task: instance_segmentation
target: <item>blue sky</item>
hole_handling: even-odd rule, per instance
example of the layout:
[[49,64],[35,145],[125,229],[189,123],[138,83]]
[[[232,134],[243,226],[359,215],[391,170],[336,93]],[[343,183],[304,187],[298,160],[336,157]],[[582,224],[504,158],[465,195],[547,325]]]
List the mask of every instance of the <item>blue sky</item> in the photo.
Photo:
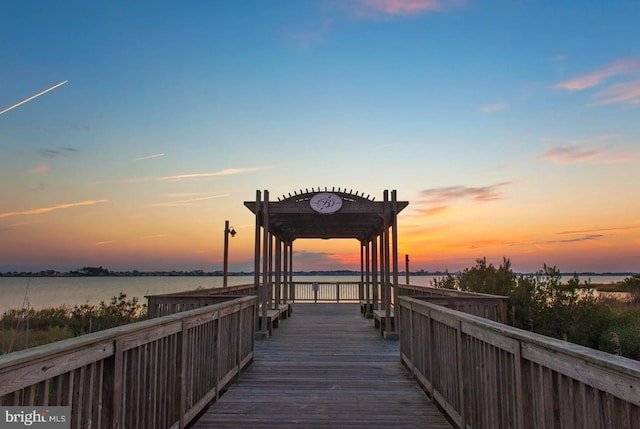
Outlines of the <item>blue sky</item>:
[[[457,270],[471,265],[478,256],[497,262],[509,256],[517,270],[536,270],[546,263],[568,271],[640,271],[640,205],[637,201],[640,131],[640,31],[637,24],[639,1],[581,2],[523,1],[337,0],[262,2],[15,2],[4,5],[0,23],[0,111],[65,80],[69,82],[0,115],[0,271],[104,265],[114,269],[220,269],[223,221],[229,219],[239,233],[232,241],[231,270],[252,270],[253,218],[241,202],[254,199],[257,188],[278,196],[301,188],[342,186],[381,198],[384,189],[397,189],[399,198],[411,202],[400,218],[400,253],[411,253],[416,268]],[[357,268],[358,243],[336,241],[295,243],[300,269]]]

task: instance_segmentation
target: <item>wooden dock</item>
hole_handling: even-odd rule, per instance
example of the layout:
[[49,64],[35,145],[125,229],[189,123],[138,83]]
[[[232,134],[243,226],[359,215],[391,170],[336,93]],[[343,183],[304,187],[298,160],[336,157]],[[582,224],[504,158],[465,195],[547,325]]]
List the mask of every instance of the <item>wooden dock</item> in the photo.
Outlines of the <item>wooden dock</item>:
[[387,341],[382,339],[370,320],[362,317],[357,304],[296,304],[292,317],[284,321],[271,338],[256,342],[253,363],[215,404],[211,406],[193,426],[194,429],[215,428],[332,428],[400,427],[405,428],[452,428],[450,424],[410,376],[400,361],[398,341]]

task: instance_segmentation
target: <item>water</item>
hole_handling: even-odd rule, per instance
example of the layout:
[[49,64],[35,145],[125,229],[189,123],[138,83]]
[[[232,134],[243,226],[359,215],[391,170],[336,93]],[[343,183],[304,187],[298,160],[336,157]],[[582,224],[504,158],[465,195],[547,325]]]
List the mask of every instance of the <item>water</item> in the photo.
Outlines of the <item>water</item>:
[[[180,277],[159,276],[155,277],[0,277],[0,314],[9,309],[27,306],[36,309],[66,305],[97,304],[101,301],[107,302],[113,297],[124,291],[128,298],[138,297],[145,303],[144,296],[149,295],[184,291],[200,288],[222,287],[222,277]],[[343,282],[359,281],[360,276],[295,276],[293,280],[309,282]],[[253,283],[253,276],[233,276],[228,278],[228,286]],[[591,283],[610,283],[623,280],[626,276],[592,276]],[[412,276],[409,284],[428,286],[433,279],[440,276]],[[402,274],[398,279],[404,284],[405,278]],[[562,278],[566,282],[571,276]],[[582,283],[589,277],[581,278]]]

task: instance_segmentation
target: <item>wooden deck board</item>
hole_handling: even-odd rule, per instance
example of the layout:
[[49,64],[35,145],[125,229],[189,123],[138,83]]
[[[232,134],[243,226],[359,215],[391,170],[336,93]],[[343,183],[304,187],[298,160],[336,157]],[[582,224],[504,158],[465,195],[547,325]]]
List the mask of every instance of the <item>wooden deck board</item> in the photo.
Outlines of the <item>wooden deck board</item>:
[[358,304],[295,304],[295,315],[284,321],[269,339],[256,342],[254,362],[229,389],[194,425],[193,429],[220,428],[294,428],[298,429],[394,427],[411,428],[452,428],[448,422],[411,378],[400,362],[398,341],[385,341],[371,325],[371,321],[362,318]]

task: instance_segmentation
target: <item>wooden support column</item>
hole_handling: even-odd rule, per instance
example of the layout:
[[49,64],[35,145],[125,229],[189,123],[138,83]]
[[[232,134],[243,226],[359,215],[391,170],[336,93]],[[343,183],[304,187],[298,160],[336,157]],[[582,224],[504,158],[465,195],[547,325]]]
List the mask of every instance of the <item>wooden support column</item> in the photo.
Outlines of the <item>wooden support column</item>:
[[[254,254],[254,291],[257,296],[257,300],[258,304],[262,301],[262,296],[263,288],[260,287],[260,268],[261,246],[261,223],[260,219],[261,213],[261,192],[257,189],[256,194],[255,221],[255,231]],[[255,328],[256,332],[260,332],[262,327],[258,326],[259,320],[259,305],[256,306],[256,314],[254,315],[256,326]]]
[[373,315],[371,311],[373,307],[372,295],[371,278],[371,260],[370,241],[367,241],[365,248],[365,255],[366,253],[365,262],[365,269],[366,273],[365,278],[365,283],[366,291],[365,289],[366,301],[367,303],[365,316],[372,319]]
[[281,299],[282,273],[282,240],[276,236],[275,239],[275,279],[274,308],[279,310]]
[[290,249],[289,254],[289,275],[290,295],[290,299],[292,302],[295,301],[295,285],[293,281],[293,240],[289,245]]
[[288,251],[289,247],[287,242],[283,242],[283,297],[283,302],[287,303],[289,299],[288,274]]
[[385,232],[383,230],[378,237],[378,263],[380,279],[379,283],[380,285],[380,308],[384,311],[386,308],[386,299],[385,294],[386,290],[385,283],[385,269],[384,240],[384,236]]
[[261,318],[260,331],[259,333],[261,338],[268,338],[269,333],[267,316],[268,302],[269,272],[269,247],[270,237],[268,220],[269,212],[268,207],[269,197],[269,193],[266,189],[264,192],[264,198],[262,206],[263,236],[263,269],[262,276],[263,282],[262,287]]
[[372,277],[373,299],[373,309],[378,311],[379,307],[379,303],[378,301],[379,297],[378,293],[378,289],[377,270],[378,272],[377,263],[377,241],[378,237],[376,236],[371,242],[372,269]]
[[391,305],[392,299],[391,294],[390,257],[390,240],[389,233],[390,221],[389,223],[390,212],[389,195],[388,190],[384,190],[384,238],[383,242],[384,252],[384,261],[385,271],[384,275],[385,297],[385,338],[387,338],[388,334],[395,331],[393,322],[391,319]]
[[267,290],[268,292],[268,308],[270,309],[274,308],[274,271],[273,267],[274,259],[274,235],[271,233],[269,233],[268,248],[268,272],[269,282]]
[[363,243],[360,242],[360,282],[358,292],[358,298],[360,301],[364,300],[364,247]]
[[391,228],[392,250],[393,278],[393,296],[395,312],[394,311],[395,323],[394,331],[399,331],[400,323],[400,315],[398,299],[398,288],[399,284],[398,275],[398,237],[397,214],[397,197],[396,192],[394,189],[391,194]]

